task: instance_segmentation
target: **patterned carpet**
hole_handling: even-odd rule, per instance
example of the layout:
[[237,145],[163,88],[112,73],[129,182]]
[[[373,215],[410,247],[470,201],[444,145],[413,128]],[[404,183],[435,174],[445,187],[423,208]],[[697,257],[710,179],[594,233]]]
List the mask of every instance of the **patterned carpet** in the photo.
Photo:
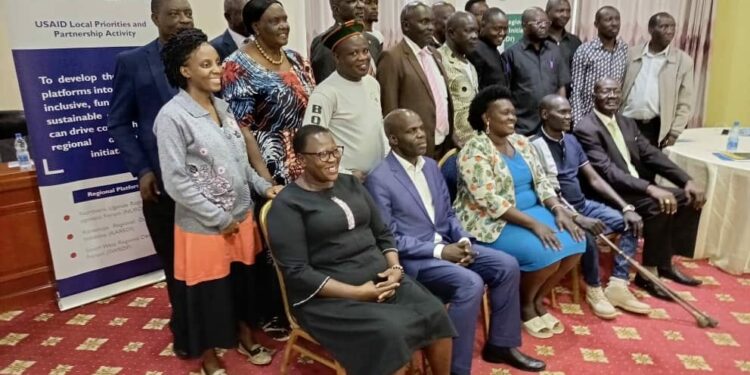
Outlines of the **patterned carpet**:
[[[750,373],[750,276],[738,277],[726,274],[701,261],[682,261],[681,265],[704,281],[704,286],[698,288],[674,287],[720,322],[718,329],[699,329],[691,316],[677,305],[647,297],[646,301],[656,308],[649,318],[623,314],[612,322],[601,321],[592,315],[587,305],[572,305],[569,294],[560,293],[560,310],[552,310],[567,325],[564,333],[546,341],[525,336],[523,350],[545,359],[549,365],[546,374],[685,374],[700,373],[731,374]],[[198,370],[198,362],[178,360],[172,353],[169,342],[167,297],[163,284],[158,284],[67,312],[60,313],[53,304],[37,306],[21,311],[0,312],[0,374],[187,374]],[[223,357],[230,373],[278,374],[282,353],[276,354],[273,365],[263,368],[253,367],[233,350],[225,353]],[[522,373],[516,370],[487,363],[475,356],[474,374],[501,375]],[[331,374],[328,370],[299,359],[292,366],[291,374]],[[282,351],[284,346],[264,338],[263,342]],[[478,334],[477,351],[481,348],[482,335]]]

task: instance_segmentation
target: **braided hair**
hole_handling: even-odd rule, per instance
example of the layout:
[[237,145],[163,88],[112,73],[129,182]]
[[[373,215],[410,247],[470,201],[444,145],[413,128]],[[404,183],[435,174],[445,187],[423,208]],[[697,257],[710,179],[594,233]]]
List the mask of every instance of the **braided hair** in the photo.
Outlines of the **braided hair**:
[[170,85],[184,89],[187,87],[187,80],[180,71],[180,68],[185,65],[191,54],[201,45],[208,42],[207,35],[200,30],[195,28],[191,28],[180,31],[171,37],[163,47],[161,55],[165,68],[165,73]]

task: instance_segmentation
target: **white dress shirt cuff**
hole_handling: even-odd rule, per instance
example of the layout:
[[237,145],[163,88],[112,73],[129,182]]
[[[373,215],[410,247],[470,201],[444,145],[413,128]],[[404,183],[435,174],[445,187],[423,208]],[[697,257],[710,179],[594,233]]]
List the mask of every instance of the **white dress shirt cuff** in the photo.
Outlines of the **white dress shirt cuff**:
[[442,259],[442,252],[445,246],[444,244],[438,244],[434,246],[433,254],[434,258],[438,259]]
[[460,243],[464,243],[464,242],[470,245],[471,245],[471,242],[469,238],[467,237],[463,237],[458,241],[459,245]]

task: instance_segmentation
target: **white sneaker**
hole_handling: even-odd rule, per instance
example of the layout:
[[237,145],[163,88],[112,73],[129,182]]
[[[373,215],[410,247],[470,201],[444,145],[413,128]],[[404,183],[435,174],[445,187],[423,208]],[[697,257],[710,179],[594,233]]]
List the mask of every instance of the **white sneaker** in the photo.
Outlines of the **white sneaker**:
[[628,282],[619,278],[611,277],[604,293],[611,304],[626,311],[639,314],[649,314],[651,311],[651,307],[647,304],[640,301],[632,294],[628,287]]
[[614,319],[618,314],[617,310],[612,305],[605,296],[601,287],[592,287],[588,286],[586,292],[586,300],[592,309],[595,315],[603,319]]

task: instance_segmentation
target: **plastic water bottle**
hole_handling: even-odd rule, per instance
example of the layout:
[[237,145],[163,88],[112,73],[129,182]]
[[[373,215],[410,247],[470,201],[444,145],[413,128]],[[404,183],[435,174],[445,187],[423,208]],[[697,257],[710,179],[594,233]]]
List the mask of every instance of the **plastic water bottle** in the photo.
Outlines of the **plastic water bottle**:
[[30,155],[28,151],[28,146],[22,135],[16,132],[14,145],[16,153],[16,157],[19,164],[20,170],[28,170],[32,169]]
[[740,125],[739,121],[735,121],[732,127],[729,132],[728,136],[727,147],[727,151],[732,152],[736,152],[738,148],[739,142],[740,129]]

